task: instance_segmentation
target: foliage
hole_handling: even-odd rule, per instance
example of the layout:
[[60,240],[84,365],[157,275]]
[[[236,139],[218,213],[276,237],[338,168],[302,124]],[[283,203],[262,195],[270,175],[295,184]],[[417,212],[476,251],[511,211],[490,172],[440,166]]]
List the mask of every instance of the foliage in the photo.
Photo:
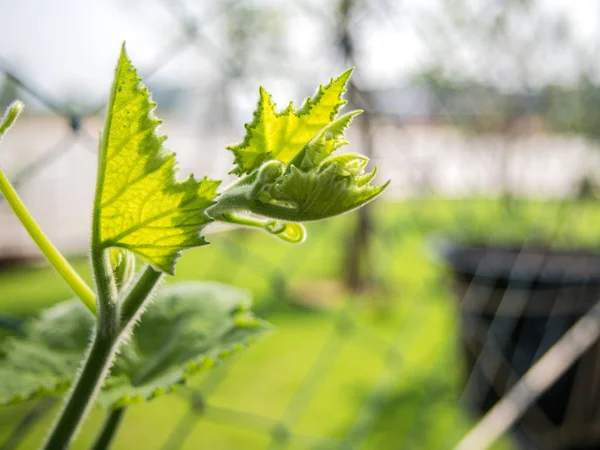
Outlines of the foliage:
[[[240,177],[222,196],[218,204],[209,210],[215,219],[241,224],[257,226],[288,241],[302,241],[304,234],[304,229],[285,222],[302,222],[325,219],[358,208],[378,196],[388,184],[373,187],[370,183],[376,172],[376,167],[370,174],[363,171],[369,159],[361,155],[352,153],[333,156],[334,152],[346,144],[344,133],[354,117],[362,112],[357,110],[338,117],[339,109],[346,103],[343,94],[352,70],[348,70],[325,86],[321,86],[313,97],[307,99],[301,108],[295,109],[292,102],[281,112],[276,112],[276,107],[267,91],[260,87],[258,105],[252,122],[246,125],[247,132],[241,144],[227,147],[235,156],[235,166],[232,172]],[[254,222],[246,216],[248,212],[268,219]]]
[[198,182],[191,176],[184,182],[175,181],[176,167],[175,154],[166,150],[163,145],[166,137],[157,134],[156,129],[161,122],[151,115],[155,105],[123,50],[117,68],[109,108],[107,123],[102,138],[96,209],[99,214],[98,225],[99,247],[119,247],[129,250],[159,270],[173,274],[176,260],[182,249],[207,244],[200,232],[210,220],[204,210],[213,203],[219,182],[205,178]]
[[[350,331],[342,327],[342,351],[334,352],[332,365],[315,378],[316,391],[299,417],[295,433],[341,439],[366,408],[375,422],[360,448],[374,449],[402,447],[435,450],[452,447],[471,427],[474,421],[458,404],[462,374],[452,333],[456,325],[454,297],[441,266],[431,257],[430,234],[460,234],[505,232],[496,225],[508,217],[502,201],[494,199],[425,199],[406,201],[375,201],[371,213],[378,226],[373,244],[378,256],[371,270],[386,289],[349,299],[347,312],[361,324]],[[218,389],[205,397],[204,410],[185,445],[190,448],[261,449],[268,445],[269,428],[260,421],[260,430],[246,428],[248,418],[270,417],[277,424],[295,394],[307,398],[299,389],[331,334],[339,315],[331,312],[304,311],[289,305],[307,289],[318,297],[326,286],[335,285],[343,260],[343,242],[356,218],[352,213],[331,220],[307,225],[311,239],[307,245],[280,245],[268,236],[237,229],[220,238],[213,237],[211,244],[185,253],[178,263],[175,282],[196,279],[217,279],[250,289],[258,309],[267,311],[277,332],[238,356],[234,364],[200,374],[190,380],[190,388],[206,394],[215,379],[220,381]],[[188,404],[182,392],[135,407],[115,442],[115,449],[160,447],[184,417]],[[24,315],[60,299],[65,290],[47,268],[33,267],[0,273],[0,293],[6,294],[3,309],[13,314]],[[560,203],[526,201],[521,203],[510,234],[515,240],[528,238],[534,220],[551,230],[558,225]],[[600,232],[594,225],[600,214],[594,203],[568,205],[564,231],[591,244],[600,242]],[[396,354],[403,356],[390,372],[392,388],[373,409],[364,404],[380,376],[386,351],[371,340],[375,336],[397,342]],[[31,405],[25,404],[0,409],[0,435],[11,431]],[[104,411],[91,412],[89,424],[82,429],[77,448],[87,448]],[[280,268],[285,267],[285,300],[275,294]],[[314,448],[314,441],[291,438],[290,448]],[[45,430],[43,425],[35,427],[27,442],[33,442]],[[76,266],[84,270],[84,259],[75,259]],[[223,415],[223,410],[235,411],[235,416]]]
[[549,127],[556,132],[568,134],[579,134],[589,139],[596,141],[600,138],[600,114],[597,107],[600,96],[600,85],[589,77],[585,76],[579,80],[577,85],[573,87],[554,85],[545,86],[541,91],[540,96],[544,118]]
[[[257,227],[293,243],[304,240],[304,228],[295,222],[324,219],[355,209],[376,197],[386,187],[369,185],[376,172],[363,173],[368,159],[358,154],[331,155],[345,143],[344,132],[357,111],[336,118],[350,70],[344,73],[295,111],[292,104],[280,114],[262,87],[257,113],[242,144],[229,148],[237,155],[234,170],[240,180],[217,195],[220,182],[206,178],[178,181],[175,155],[163,146],[166,137],[156,133],[161,122],[152,115],[155,105],[123,48],[117,64],[104,131],[101,136],[90,253],[96,290],[92,291],[47,238],[0,170],[0,190],[38,246],[89,310],[71,301],[55,306],[27,324],[24,336],[9,339],[0,366],[0,402],[15,402],[39,396],[57,394],[71,386],[70,394],[43,448],[67,448],[96,400],[108,407],[117,408],[170,391],[200,369],[208,367],[265,332],[269,327],[249,314],[249,298],[235,289],[213,284],[176,285],[164,289],[153,304],[150,300],[164,273],[174,275],[176,263],[183,250],[208,244],[201,232],[212,219]],[[20,104],[14,104],[0,127],[0,138],[20,113]],[[134,280],[134,255],[147,264]]]
[[[145,313],[144,318],[135,329],[131,339],[123,345],[99,397],[100,404],[111,409],[141,400],[150,399],[174,389],[200,370],[209,368],[222,359],[239,350],[271,328],[265,322],[257,319],[249,312],[250,298],[247,292],[217,283],[188,282],[169,286],[163,289]],[[68,387],[84,355],[95,324],[93,317],[79,301],[62,302],[42,312],[39,318],[30,319],[24,328],[24,335],[11,338],[5,346],[6,356],[0,365],[0,403],[12,403],[49,394],[61,393]]]

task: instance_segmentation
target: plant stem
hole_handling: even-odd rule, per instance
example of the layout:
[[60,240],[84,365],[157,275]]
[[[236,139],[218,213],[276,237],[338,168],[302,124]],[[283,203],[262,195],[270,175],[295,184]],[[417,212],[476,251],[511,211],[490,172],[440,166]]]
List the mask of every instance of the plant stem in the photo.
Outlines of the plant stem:
[[[86,416],[102,385],[118,349],[123,334],[135,319],[149,299],[152,291],[162,277],[162,273],[148,266],[133,287],[122,301],[123,314],[119,323],[117,304],[107,298],[99,296],[99,309],[97,330],[90,350],[85,359],[83,369],[75,381],[67,401],[43,449],[48,450],[64,450],[68,447]],[[110,296],[110,282],[114,283],[105,266],[106,251],[92,253],[92,262],[99,292],[108,292]]]
[[162,272],[157,271],[148,265],[143,272],[132,289],[128,293],[121,303],[120,319],[121,329],[126,329],[142,310],[145,305],[151,296],[151,293],[163,276]]
[[[240,211],[249,211],[255,214],[266,217],[279,220],[296,222],[299,221],[297,210],[288,206],[284,206],[271,203],[265,203],[257,199],[251,198],[251,187],[247,186],[236,186],[229,191],[226,191],[221,194],[217,203],[206,210],[207,214],[217,220],[220,220],[223,214],[228,214]],[[314,220],[310,216],[307,220]]]
[[90,350],[87,356],[82,370],[76,380],[66,403],[48,439],[42,448],[45,450],[63,450],[68,448],[89,410],[101,386],[111,364],[116,351],[118,340],[97,333],[95,337]]
[[97,251],[92,240],[92,249],[91,260],[95,283],[98,296],[98,326],[96,332],[99,335],[115,338],[118,333],[118,318],[117,289],[110,263],[109,250],[101,248]]
[[273,219],[265,220],[260,220],[249,217],[238,216],[238,215],[231,213],[222,213],[218,220],[233,224],[258,228],[288,243],[297,244],[304,241],[306,234],[306,230],[302,224],[290,222],[284,222]]
[[90,450],[105,450],[109,448],[120,426],[127,408],[123,407],[124,408],[115,409],[109,412],[108,416],[104,423],[103,427],[95,442]]
[[45,450],[62,450],[68,448],[86,417],[91,406],[96,398],[113,362],[121,337],[118,318],[118,306],[116,300],[116,289],[108,254],[108,250],[102,248],[96,249],[92,242],[92,266],[98,294],[98,313],[93,341],[89,351],[85,358],[83,368],[75,381],[65,404],[43,448]]
[[0,168],[0,191],[4,196],[10,206],[29,234],[45,256],[59,274],[92,313],[96,314],[96,309],[95,294],[64,257],[44,233],[35,221],[11,184]]

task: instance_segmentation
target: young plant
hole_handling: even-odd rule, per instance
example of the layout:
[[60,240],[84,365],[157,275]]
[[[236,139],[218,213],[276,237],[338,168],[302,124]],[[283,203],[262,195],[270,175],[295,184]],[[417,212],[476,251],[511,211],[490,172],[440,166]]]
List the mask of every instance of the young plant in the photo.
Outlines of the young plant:
[[[269,95],[261,87],[258,107],[242,144],[229,147],[235,157],[236,183],[218,192],[220,182],[206,178],[177,180],[175,155],[164,147],[165,137],[156,132],[161,122],[152,115],[155,105],[123,48],[116,69],[105,126],[100,138],[98,171],[93,213],[90,255],[95,289],[89,288],[39,228],[0,169],[0,191],[46,257],[80,300],[60,303],[27,322],[21,335],[8,339],[0,365],[0,403],[7,404],[67,391],[66,401],[43,447],[47,449],[67,449],[94,402],[112,411],[94,449],[107,448],[126,405],[153,398],[176,388],[198,371],[207,368],[269,331],[271,326],[251,315],[249,294],[235,288],[211,282],[192,282],[170,285],[154,293],[164,275],[174,275],[177,260],[183,250],[208,244],[201,232],[210,222],[219,221],[258,228],[293,244],[304,241],[305,231],[302,222],[324,219],[350,211],[377,197],[385,187],[369,184],[376,172],[364,173],[368,159],[355,153],[333,155],[345,143],[344,131],[359,111],[338,116],[350,70],[323,87],[298,110],[291,105],[278,113]],[[21,103],[12,104],[0,127],[0,138],[21,112]],[[135,259],[145,264],[139,273],[134,275]]]

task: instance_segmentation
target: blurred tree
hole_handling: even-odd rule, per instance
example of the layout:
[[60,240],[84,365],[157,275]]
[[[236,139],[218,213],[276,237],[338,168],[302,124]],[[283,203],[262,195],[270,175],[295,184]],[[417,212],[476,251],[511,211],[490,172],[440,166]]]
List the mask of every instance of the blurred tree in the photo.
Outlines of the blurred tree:
[[[345,260],[345,271],[344,278],[346,286],[353,291],[359,291],[369,286],[372,282],[371,266],[370,261],[372,257],[370,253],[371,235],[373,231],[372,214],[368,204],[356,213],[357,220],[352,231],[347,238]],[[364,8],[364,3],[356,0],[339,0],[337,26],[338,34],[337,46],[341,57],[347,65],[356,66],[356,50],[354,39],[353,15],[362,12]],[[373,143],[370,112],[363,103],[367,93],[360,91],[353,78],[349,82],[347,98],[352,108],[362,108],[366,111],[358,118],[362,152],[369,157],[373,157]]]
[[[584,73],[575,87],[555,84],[549,84],[542,89],[540,95],[542,105],[541,109],[545,123],[551,131],[562,134],[583,136],[593,143],[596,147],[600,147],[600,85],[588,73]],[[598,198],[600,193],[600,183],[598,177],[595,173],[592,166],[586,166],[583,170],[580,181],[575,194],[579,199],[592,198]]]
[[284,11],[280,9],[275,9],[264,3],[247,1],[240,2],[234,7],[228,8],[225,13],[225,24],[223,28],[224,41],[221,42],[227,57],[222,59],[221,72],[217,82],[218,85],[211,96],[211,122],[225,123],[230,124],[232,120],[232,109],[231,98],[227,95],[235,84],[244,83],[253,76],[261,78],[272,71],[280,70],[286,59],[287,54],[283,37],[286,17]]
[[193,103],[200,111],[196,129],[213,131],[218,127],[231,125],[233,109],[239,100],[235,90],[242,84],[247,84],[244,89],[255,86],[257,78],[262,82],[266,76],[280,73],[290,56],[284,34],[288,17],[286,8],[277,7],[271,3],[258,0],[238,1],[234,0],[212,1],[163,0],[162,3],[166,10],[176,21],[173,30],[177,36],[183,34],[185,42],[175,39],[172,48],[176,50],[190,46],[197,50],[197,56],[201,63],[198,71],[203,75],[196,87],[202,96],[201,104]]
[[[600,85],[584,73],[577,85],[569,87],[564,85],[550,84],[544,87],[541,91],[542,112],[547,123],[552,130],[561,133],[575,134],[582,135],[594,141],[600,140]],[[555,108],[554,105],[561,105]]]
[[569,25],[565,17],[549,11],[538,0],[439,0],[441,12],[428,13],[425,18],[429,31],[426,38],[433,53],[432,64],[415,78],[420,82],[426,84],[451,123],[474,133],[495,133],[503,137],[499,165],[499,182],[506,197],[511,196],[510,162],[516,139],[529,129],[522,124],[534,116],[543,115],[542,106],[552,110],[554,104],[540,102],[539,90],[548,83],[567,77],[564,63],[574,73],[581,65]]

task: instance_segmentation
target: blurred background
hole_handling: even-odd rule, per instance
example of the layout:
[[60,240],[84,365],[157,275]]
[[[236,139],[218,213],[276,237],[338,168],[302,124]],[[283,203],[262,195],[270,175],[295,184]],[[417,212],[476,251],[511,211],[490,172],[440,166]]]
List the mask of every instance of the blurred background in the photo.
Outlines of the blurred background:
[[[282,108],[292,99],[297,106],[320,85],[354,65],[346,109],[365,109],[350,131],[348,151],[365,153],[379,166],[378,182],[392,181],[384,196],[364,209],[323,223],[308,224],[308,242],[295,248],[254,231],[240,230],[209,235],[211,245],[185,254],[170,280],[220,280],[253,292],[256,312],[276,325],[276,333],[172,395],[128,408],[115,449],[451,449],[468,435],[485,439],[462,441],[462,449],[600,449],[600,360],[598,302],[600,290],[600,145],[600,3],[551,0],[295,0],[107,0],[103,2],[0,0],[0,110],[17,97],[26,103],[26,113],[6,137],[0,150],[0,163],[47,234],[89,281],[87,250],[99,136],[113,72],[122,40],[153,95],[169,148],[177,151],[181,173],[222,178],[234,160],[224,146],[241,141],[262,84]],[[0,339],[18,331],[22,319],[70,296],[67,288],[45,261],[0,197]],[[37,448],[59,403],[55,398],[0,409],[0,449]],[[95,409],[74,448],[87,449],[104,416]],[[499,400],[508,405],[504,428],[480,420]],[[518,380],[549,351],[554,352],[543,369],[545,383],[532,376],[526,386]],[[575,325],[580,334],[566,332]]]

